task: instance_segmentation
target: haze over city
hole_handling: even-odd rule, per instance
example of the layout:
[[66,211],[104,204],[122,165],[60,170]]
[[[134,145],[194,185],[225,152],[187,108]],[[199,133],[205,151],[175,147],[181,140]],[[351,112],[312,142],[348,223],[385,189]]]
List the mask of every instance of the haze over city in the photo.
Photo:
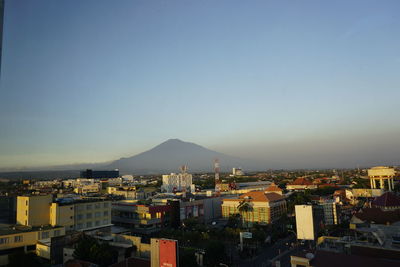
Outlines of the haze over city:
[[397,165],[400,150],[398,105],[400,78],[400,25],[398,1],[243,1],[114,1],[59,1],[48,0],[34,1],[7,1],[4,23],[0,103],[0,168],[28,167],[111,161],[143,152],[171,138],[179,138],[228,155],[265,161],[265,168],[308,168],[351,167],[371,165]]

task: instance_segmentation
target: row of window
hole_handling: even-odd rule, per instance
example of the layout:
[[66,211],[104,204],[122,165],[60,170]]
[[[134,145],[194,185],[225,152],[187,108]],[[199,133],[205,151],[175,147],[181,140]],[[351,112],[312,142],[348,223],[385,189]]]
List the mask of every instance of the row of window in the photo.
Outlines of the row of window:
[[[5,238],[0,238],[0,245],[7,244],[11,243],[10,242],[10,237],[3,237]],[[23,236],[21,235],[17,236],[14,236],[13,240],[15,240],[12,242],[16,243],[23,242]]]
[[110,223],[108,222],[110,221],[106,220],[101,221],[99,220],[94,222],[90,222],[92,221],[85,223],[87,224],[83,223],[78,223],[77,225],[77,229],[90,228],[96,226],[106,225]]
[[81,211],[86,209],[87,210],[98,209],[103,208],[107,208],[109,207],[109,203],[107,202],[103,203],[99,203],[83,205],[78,205],[77,208],[78,211]]
[[[92,219],[93,217],[93,213],[87,213],[86,215],[84,214],[78,214],[77,216],[77,220],[83,220],[85,216],[87,220],[88,219]],[[109,216],[109,212],[107,211],[102,212],[104,213],[100,212],[96,212],[94,213],[94,217],[97,218],[104,216]]]

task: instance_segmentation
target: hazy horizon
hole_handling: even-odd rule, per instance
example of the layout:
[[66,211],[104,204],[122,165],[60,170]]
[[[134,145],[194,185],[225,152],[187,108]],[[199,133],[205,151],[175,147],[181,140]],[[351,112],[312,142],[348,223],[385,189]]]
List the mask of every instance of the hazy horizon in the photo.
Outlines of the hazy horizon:
[[178,138],[229,155],[259,160],[270,164],[272,168],[311,168],[350,167],[370,165],[397,165],[400,152],[400,120],[397,108],[400,97],[400,22],[398,1],[227,1],[134,1],[122,0],[112,3],[106,0],[68,1],[39,0],[29,1],[6,1],[5,11],[0,96],[0,168],[10,168],[105,162],[141,153],[171,138]]

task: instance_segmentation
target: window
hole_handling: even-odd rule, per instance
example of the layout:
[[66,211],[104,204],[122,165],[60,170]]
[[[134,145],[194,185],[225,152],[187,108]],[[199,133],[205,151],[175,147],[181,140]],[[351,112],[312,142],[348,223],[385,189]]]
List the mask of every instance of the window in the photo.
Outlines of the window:
[[95,218],[97,218],[101,217],[101,212],[96,212],[95,214]]
[[23,236],[21,235],[19,236],[14,236],[14,242],[17,243],[24,241],[23,240]]
[[60,236],[61,235],[61,231],[59,230],[55,230],[54,232],[54,236]]
[[97,226],[101,225],[100,224],[100,221],[96,221],[95,224]]
[[91,210],[92,208],[92,204],[89,204],[86,206],[87,210]]
[[82,220],[83,218],[83,214],[78,214],[77,216],[77,220]]
[[83,224],[82,223],[78,223],[77,225],[77,229],[82,229],[83,228]]
[[25,211],[26,217],[28,215],[28,211],[26,209]]
[[103,216],[108,216],[108,211],[104,211]]
[[109,224],[108,221],[109,220],[103,220],[103,225],[105,225]]
[[41,235],[41,239],[45,239],[49,238],[49,232],[42,232]]
[[92,222],[87,222],[87,227],[89,227],[87,228],[92,227]]
[[9,242],[9,237],[4,237],[6,238],[0,238],[0,244],[8,244]]
[[91,219],[92,217],[92,213],[87,213],[86,216],[87,219]]
[[109,203],[107,202],[105,203],[104,204],[104,208],[108,208],[109,207]]
[[28,206],[28,201],[26,199],[26,206]]
[[98,204],[95,204],[95,209],[99,209],[100,207],[100,203],[96,203]]

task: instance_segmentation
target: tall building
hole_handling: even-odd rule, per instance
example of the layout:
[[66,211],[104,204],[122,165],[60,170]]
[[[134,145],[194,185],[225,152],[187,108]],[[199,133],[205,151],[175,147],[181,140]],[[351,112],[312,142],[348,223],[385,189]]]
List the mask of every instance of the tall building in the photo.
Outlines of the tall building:
[[96,171],[89,169],[80,172],[80,177],[82,178],[86,178],[90,179],[93,178],[97,179],[104,178],[115,178],[119,177],[119,170],[108,170]]
[[191,191],[192,185],[192,175],[188,173],[187,172],[187,168],[188,167],[185,166],[181,167],[181,173],[177,174],[176,173],[172,173],[169,175],[163,175],[162,177],[162,181],[163,183],[161,189],[166,192],[171,193],[177,191],[187,191],[187,192]]

